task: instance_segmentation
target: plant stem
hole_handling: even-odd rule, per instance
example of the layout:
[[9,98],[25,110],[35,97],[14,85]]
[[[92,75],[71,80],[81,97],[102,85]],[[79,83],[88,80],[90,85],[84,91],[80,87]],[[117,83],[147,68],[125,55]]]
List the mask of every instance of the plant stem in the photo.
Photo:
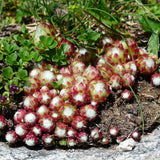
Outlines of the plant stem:
[[[87,15],[90,15],[92,18],[95,19],[98,23],[105,27],[106,29],[109,30],[110,32],[114,34],[119,35],[120,33],[117,32],[118,32],[112,29],[103,23],[98,19],[94,16],[92,14],[85,10],[84,11]],[[122,34],[122,33],[121,34]]]

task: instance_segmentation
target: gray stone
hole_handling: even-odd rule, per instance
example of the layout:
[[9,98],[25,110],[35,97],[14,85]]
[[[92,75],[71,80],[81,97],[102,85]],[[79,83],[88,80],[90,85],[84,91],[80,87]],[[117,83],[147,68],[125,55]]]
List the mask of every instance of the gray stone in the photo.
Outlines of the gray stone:
[[153,160],[160,160],[160,127],[159,127],[153,131],[152,134],[143,136],[140,142],[136,143],[136,144],[135,148],[131,151],[123,151],[112,149],[103,148],[99,148],[93,147],[89,149],[67,149],[69,150],[57,149],[50,150],[42,149],[32,150],[25,147],[26,146],[16,147],[11,147],[6,144],[7,143],[1,142],[0,145],[0,159],[3,160],[54,160],[52,159],[61,160]]
[[126,151],[130,151],[133,150],[133,149],[136,145],[136,141],[135,141],[131,138],[129,138],[119,144],[116,148],[116,150]]

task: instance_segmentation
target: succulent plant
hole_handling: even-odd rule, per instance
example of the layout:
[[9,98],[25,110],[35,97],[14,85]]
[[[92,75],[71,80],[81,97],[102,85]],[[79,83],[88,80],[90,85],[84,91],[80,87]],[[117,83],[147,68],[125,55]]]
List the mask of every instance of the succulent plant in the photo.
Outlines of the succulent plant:
[[92,80],[89,84],[89,89],[91,96],[91,100],[96,102],[99,103],[104,102],[106,99],[110,94],[111,90],[109,85],[103,80]]
[[109,134],[113,137],[117,137],[119,133],[119,131],[117,127],[110,127],[109,130]]
[[60,109],[59,110],[60,115],[61,114],[63,122],[67,123],[71,123],[74,117],[78,114],[78,111],[75,105],[74,107],[73,105],[68,103],[69,104],[66,104],[62,105]]
[[27,146],[31,147],[35,146],[38,142],[39,140],[38,139],[33,133],[29,132],[25,137],[23,140]]
[[83,117],[78,115],[79,116],[76,116],[74,117],[72,123],[71,121],[71,126],[78,131],[82,131],[87,128],[87,122]]
[[15,126],[15,131],[17,135],[21,138],[23,138],[27,135],[28,131],[28,126],[24,123],[20,123]]
[[152,74],[151,78],[151,82],[153,86],[158,87],[160,86],[160,73],[156,73]]
[[115,46],[110,46],[112,47],[109,47],[106,51],[104,56],[105,60],[109,62],[109,63],[114,65],[115,64],[121,64],[127,62],[128,56],[128,54],[125,50]]
[[53,147],[51,146],[55,145],[54,136],[51,134],[45,133],[47,134],[43,134],[42,138],[42,142],[45,147]]
[[88,137],[89,137],[87,133],[83,131],[79,132],[78,131],[77,139],[79,144],[83,144],[88,142]]
[[83,117],[88,121],[92,121],[96,119],[98,115],[97,106],[95,106],[91,104],[87,104],[87,105],[80,107],[80,108],[79,112],[82,117]]
[[93,141],[97,141],[102,138],[102,133],[99,128],[94,128],[91,130],[90,137],[91,137]]
[[121,93],[121,97],[123,100],[130,101],[132,97],[132,95],[133,95],[131,91],[127,89],[126,89]]
[[27,111],[24,109],[18,109],[15,113],[13,119],[16,124],[21,123],[25,122],[24,121],[24,116],[26,115]]
[[23,108],[28,111],[35,111],[37,109],[38,105],[38,99],[33,96],[34,95],[28,95],[30,96],[26,96],[24,99],[23,104]]
[[18,136],[14,130],[12,130],[8,131],[5,135],[5,138],[8,143],[11,144],[15,144],[18,140]]
[[6,129],[4,128],[7,126],[7,122],[6,118],[2,115],[0,115],[0,130]]
[[137,141],[140,139],[140,133],[137,131],[133,131],[131,134],[131,138],[132,138]]
[[68,125],[67,125],[63,122],[57,122],[56,125],[54,132],[55,137],[58,139],[62,139],[66,138],[67,135]]
[[55,127],[55,122],[53,118],[49,115],[44,115],[43,117],[39,119],[38,123],[39,123],[42,129],[42,131],[50,133],[51,132],[52,132]]
[[27,112],[24,117],[24,123],[28,126],[30,127],[35,125],[38,120],[38,117],[35,112]]
[[138,56],[138,59],[136,61],[136,63],[139,73],[143,75],[151,75],[157,68],[156,60],[147,54],[145,54]]

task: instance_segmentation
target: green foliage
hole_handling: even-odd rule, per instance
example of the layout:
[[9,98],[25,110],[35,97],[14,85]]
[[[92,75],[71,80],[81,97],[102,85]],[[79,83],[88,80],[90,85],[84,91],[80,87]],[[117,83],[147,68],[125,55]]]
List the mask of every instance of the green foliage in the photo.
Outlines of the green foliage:
[[2,75],[4,79],[11,79],[12,78],[14,73],[13,74],[13,69],[9,66],[7,67],[2,69]]
[[86,32],[83,33],[78,36],[77,39],[83,41],[85,43],[90,43],[87,45],[93,45],[91,46],[95,45],[95,42],[100,38],[101,34],[93,31],[92,29],[87,29]]
[[5,60],[6,64],[10,65],[10,66],[18,64],[17,63],[17,57],[18,57],[16,53],[12,53],[12,54],[6,56]]
[[28,78],[28,67],[30,67],[35,63],[41,61],[43,58],[40,54],[35,48],[33,43],[33,39],[29,37],[29,35],[28,31],[25,26],[23,24],[19,34],[13,34],[9,37],[6,37],[2,39],[0,39],[0,61],[3,65],[4,66],[0,66],[1,71],[0,80],[0,91],[3,95],[7,93],[8,99],[12,99],[13,95],[11,94],[8,86],[12,85],[16,85],[19,87],[19,91],[14,94],[19,94],[23,89],[23,85]]
[[58,45],[57,40],[56,42],[53,38],[53,36],[40,36],[40,43],[38,43],[38,48],[41,49],[47,50],[52,49],[53,49]]
[[[160,22],[158,18],[153,16],[152,14],[153,17],[146,15],[148,16],[142,15],[139,18],[139,22],[143,28],[145,32],[147,32],[151,34],[151,36],[148,43],[148,51],[150,51],[150,52],[158,57],[159,46],[159,42],[160,26]],[[144,9],[145,11],[145,8]],[[148,10],[147,11],[148,13]]]
[[140,16],[139,19],[139,21],[143,28],[145,32],[149,32],[152,33],[156,31],[158,31],[160,34],[160,22],[152,18],[144,16]]
[[27,5],[27,2],[20,1],[22,2],[19,3],[21,4],[17,6],[16,16],[16,20],[18,23],[22,22],[23,18],[26,17],[32,16],[31,12]]
[[68,47],[69,47],[67,43],[65,43],[61,45],[59,49],[57,49],[55,55],[52,56],[52,61],[56,63],[57,63],[57,64],[62,66],[67,64],[67,58],[66,60],[67,56],[66,54],[63,54],[68,51]]
[[54,80],[53,85],[55,89],[59,89],[62,83],[62,80],[58,80],[60,81],[55,81]]
[[17,75],[16,73],[17,78],[21,80],[21,79],[26,80],[28,77],[28,71],[20,68],[17,73]]
[[62,44],[59,48],[58,46],[58,42],[54,40],[52,36],[40,36],[40,41],[37,46],[39,50],[43,51],[42,52],[41,55],[42,59],[46,59],[45,60],[62,66],[67,64],[67,55],[64,53],[68,51],[69,47],[67,43]]

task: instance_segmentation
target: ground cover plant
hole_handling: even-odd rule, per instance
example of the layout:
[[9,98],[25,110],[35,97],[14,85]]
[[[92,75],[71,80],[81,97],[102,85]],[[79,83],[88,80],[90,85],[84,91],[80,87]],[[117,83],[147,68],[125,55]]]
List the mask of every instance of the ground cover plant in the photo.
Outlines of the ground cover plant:
[[[2,1],[1,9],[2,31],[5,30],[5,24],[15,21],[22,24],[20,29],[8,36],[3,36],[0,40],[0,65],[1,69],[0,82],[0,101],[1,111],[0,122],[1,138],[6,140],[8,144],[13,145],[23,142],[28,147],[40,146],[49,147],[55,146],[68,147],[111,146],[131,137],[136,141],[140,140],[140,136],[151,130],[159,120],[160,87],[159,58],[158,54],[159,48],[159,14],[155,9],[155,2],[145,5],[140,1],[135,1],[131,0],[127,2],[119,1],[105,1],[101,0],[97,1],[40,1],[36,0],[28,1],[12,1]],[[141,34],[133,33],[132,29],[125,28],[127,23],[128,25],[134,21],[140,26]],[[27,29],[28,23],[32,23],[36,20],[36,28],[33,33]],[[147,37],[148,44],[139,43],[142,37]],[[11,17],[7,15],[6,8],[10,8]]]

